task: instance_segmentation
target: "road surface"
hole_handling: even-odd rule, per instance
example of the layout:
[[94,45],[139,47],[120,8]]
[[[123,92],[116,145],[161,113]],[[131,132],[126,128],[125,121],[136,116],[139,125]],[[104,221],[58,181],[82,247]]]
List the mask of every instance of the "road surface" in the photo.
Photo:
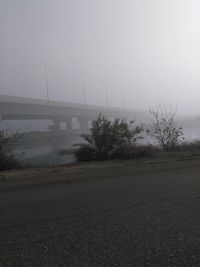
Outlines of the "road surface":
[[[130,162],[125,166],[116,164],[116,166],[111,168],[102,164],[98,167],[81,168],[77,170],[57,172],[44,175],[40,177],[40,181],[33,177],[13,180],[0,180],[0,267],[11,266],[27,267],[36,266],[42,267],[71,266],[179,266],[200,266],[200,160],[192,160],[159,164],[155,163],[138,166],[132,166]],[[73,183],[73,177],[81,176]]]

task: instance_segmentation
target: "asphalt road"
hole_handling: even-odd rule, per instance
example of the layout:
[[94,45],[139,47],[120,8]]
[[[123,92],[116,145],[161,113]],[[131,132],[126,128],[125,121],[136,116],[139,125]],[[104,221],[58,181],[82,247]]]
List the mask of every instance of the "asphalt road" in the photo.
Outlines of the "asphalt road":
[[[179,266],[200,266],[200,161],[193,162],[189,161],[156,168],[156,166],[142,167],[137,171],[137,167],[130,168],[125,172],[122,167],[117,175],[111,175],[105,171],[101,174],[101,169],[97,169],[98,173],[94,174],[94,178],[69,183],[64,181],[26,187],[13,185],[0,191],[0,267],[9,266],[29,267],[34,266],[44,267],[67,266]],[[64,178],[65,173],[60,174]],[[54,174],[55,178],[60,175]]]

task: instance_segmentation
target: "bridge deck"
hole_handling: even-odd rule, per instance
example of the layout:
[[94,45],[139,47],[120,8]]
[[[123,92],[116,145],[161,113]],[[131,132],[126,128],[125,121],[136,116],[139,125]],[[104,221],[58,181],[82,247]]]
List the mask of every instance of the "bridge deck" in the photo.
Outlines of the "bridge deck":
[[50,101],[39,99],[19,97],[20,96],[14,96],[0,95],[0,113],[1,119],[7,120],[38,119],[57,119],[64,120],[68,117],[78,117],[95,118],[100,112],[108,116],[113,117],[126,118],[145,117],[145,113],[144,111],[111,107],[100,106],[90,105],[86,105],[75,103],[64,102],[58,101]]

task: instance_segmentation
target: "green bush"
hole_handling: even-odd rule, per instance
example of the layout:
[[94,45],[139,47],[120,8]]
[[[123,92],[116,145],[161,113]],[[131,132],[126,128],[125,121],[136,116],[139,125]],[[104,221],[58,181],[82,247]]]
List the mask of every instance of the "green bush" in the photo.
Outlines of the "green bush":
[[124,120],[117,119],[113,121],[106,119],[106,117],[101,114],[99,114],[98,118],[92,122],[92,126],[89,134],[80,135],[84,138],[84,143],[73,145],[76,147],[73,153],[77,159],[77,160],[81,161],[86,160],[103,160],[111,158],[116,158],[123,154],[122,150],[136,143],[137,140],[142,138],[143,126],[134,126],[134,120],[128,123]]
[[21,134],[16,133],[12,133],[8,131],[2,130],[0,130],[0,170],[8,170],[18,168],[20,167],[20,165],[18,161],[14,152],[14,149],[18,143],[19,139],[21,138]]
[[79,148],[74,150],[73,153],[77,160],[80,161],[90,161],[95,160],[95,151],[90,145],[84,144],[85,145],[80,145]]

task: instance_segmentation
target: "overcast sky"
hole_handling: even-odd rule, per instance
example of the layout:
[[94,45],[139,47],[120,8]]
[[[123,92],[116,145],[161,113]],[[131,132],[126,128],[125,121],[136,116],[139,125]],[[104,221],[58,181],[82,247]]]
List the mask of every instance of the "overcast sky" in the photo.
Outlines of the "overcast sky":
[[105,83],[107,83],[109,104],[113,106],[136,108],[144,108],[161,104],[177,106],[180,112],[200,114],[200,1],[196,0],[0,0],[0,94],[5,94],[45,98],[44,67],[40,60],[45,59],[47,63],[50,98],[54,100],[63,100],[71,102],[83,102],[83,90],[81,72],[85,75],[87,96],[87,103],[105,105],[106,101],[105,92]]

